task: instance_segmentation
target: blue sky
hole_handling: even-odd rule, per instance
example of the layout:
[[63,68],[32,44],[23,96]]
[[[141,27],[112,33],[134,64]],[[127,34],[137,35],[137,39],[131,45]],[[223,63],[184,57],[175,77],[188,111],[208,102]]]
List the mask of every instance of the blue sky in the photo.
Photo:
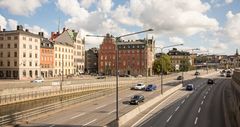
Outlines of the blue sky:
[[[85,0],[0,0],[0,22],[1,28],[5,28],[9,30],[15,29],[17,24],[22,24],[26,28],[33,32],[43,31],[48,38],[52,31],[57,31],[59,19],[61,29],[64,27],[77,30],[82,33],[82,37],[87,34],[94,34],[103,35],[107,33],[110,33],[116,36],[146,29],[153,28],[153,32],[147,34],[143,34],[125,38],[126,39],[135,39],[154,36],[157,46],[165,46],[178,43],[184,43],[184,47],[178,47],[182,50],[193,48],[200,48],[202,52],[209,50],[211,54],[234,54],[236,49],[236,48],[240,47],[240,0],[168,0],[170,1],[162,0]],[[86,48],[98,47],[102,40],[99,38],[86,38]]]

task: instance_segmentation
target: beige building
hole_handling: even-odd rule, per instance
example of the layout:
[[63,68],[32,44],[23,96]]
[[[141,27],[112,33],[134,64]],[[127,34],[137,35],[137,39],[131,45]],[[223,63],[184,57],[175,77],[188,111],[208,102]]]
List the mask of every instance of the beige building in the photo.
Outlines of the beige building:
[[18,27],[17,25],[17,30],[7,31],[4,28],[3,31],[0,31],[0,78],[9,79],[18,79],[22,80],[27,79],[33,79],[40,76],[40,40],[41,36],[30,32],[26,28],[25,32],[20,24]]
[[84,72],[85,64],[85,40],[81,38],[81,36],[80,32],[77,32],[73,30],[67,29],[64,28],[62,33],[57,37],[55,39],[56,42],[63,42],[69,45],[72,45],[73,47],[73,55],[74,65],[74,69],[73,74],[80,74]]
[[54,45],[54,53],[55,57],[54,58],[55,62],[54,69],[54,74],[55,76],[59,76],[62,75],[62,71],[65,76],[67,75],[74,74],[74,67],[73,50],[73,45],[67,44],[69,43],[59,42],[55,42]]

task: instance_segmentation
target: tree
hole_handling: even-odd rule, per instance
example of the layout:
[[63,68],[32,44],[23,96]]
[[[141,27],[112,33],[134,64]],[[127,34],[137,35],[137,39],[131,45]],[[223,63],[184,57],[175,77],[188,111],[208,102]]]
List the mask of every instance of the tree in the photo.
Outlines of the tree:
[[188,58],[184,58],[181,60],[180,71],[189,71],[191,66],[190,62]]
[[155,60],[153,64],[153,71],[158,74],[160,74],[162,72],[161,69],[163,69],[163,72],[165,74],[170,71],[172,70],[172,68],[170,58],[168,55],[161,55],[160,59]]

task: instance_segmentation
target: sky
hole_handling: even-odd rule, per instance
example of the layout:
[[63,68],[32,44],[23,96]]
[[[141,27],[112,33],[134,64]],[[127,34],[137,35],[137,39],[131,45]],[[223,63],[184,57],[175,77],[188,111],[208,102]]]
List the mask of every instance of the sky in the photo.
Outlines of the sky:
[[[94,47],[99,47],[103,39],[102,38],[88,37],[84,36],[87,34],[100,35],[105,35],[109,33],[116,37],[129,33],[136,32],[152,28],[154,31],[122,38],[126,40],[131,39],[155,38],[156,43],[156,47],[160,47],[183,43],[184,45],[176,48],[187,51],[194,48],[198,48],[201,50],[194,52],[201,53],[206,53],[220,55],[230,55],[235,54],[236,50],[240,47],[240,0],[0,0],[0,23],[1,29],[5,28],[7,30],[15,30],[17,25],[23,25],[25,29],[29,29],[32,33],[44,32],[45,37],[50,37],[51,32],[56,32],[60,27],[60,31],[64,28],[73,29],[80,32],[82,38],[85,38],[86,42],[86,49]],[[164,51],[166,52],[170,49],[166,49]]]

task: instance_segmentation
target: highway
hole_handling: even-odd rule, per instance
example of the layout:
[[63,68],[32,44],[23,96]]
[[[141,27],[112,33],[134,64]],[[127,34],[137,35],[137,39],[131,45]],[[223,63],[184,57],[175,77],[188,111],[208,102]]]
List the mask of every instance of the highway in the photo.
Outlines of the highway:
[[[186,94],[181,93],[182,96],[172,97],[171,99],[176,101],[174,103],[166,104],[164,103],[169,103],[168,101],[164,102],[157,107],[156,106],[156,110],[152,111],[151,115],[145,116],[145,118],[140,121],[135,119],[135,120],[132,124],[127,126],[153,127],[225,127],[224,111],[223,106],[223,91],[225,88],[225,86],[230,84],[231,80],[214,76],[210,78],[215,78],[216,84],[212,85],[207,84],[207,78],[202,78],[194,82],[196,90],[192,92],[187,92],[190,94]],[[167,106],[161,107],[161,105],[169,105]],[[181,90],[177,93],[182,92]]]

